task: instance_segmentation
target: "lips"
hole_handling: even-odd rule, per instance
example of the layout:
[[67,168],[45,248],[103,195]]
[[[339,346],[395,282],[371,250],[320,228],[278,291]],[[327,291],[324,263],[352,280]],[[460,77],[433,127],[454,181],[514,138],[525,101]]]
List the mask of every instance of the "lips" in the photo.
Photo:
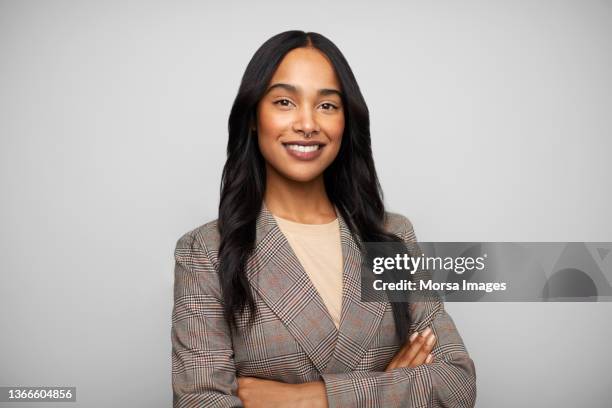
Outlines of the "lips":
[[325,144],[315,141],[294,141],[290,142],[282,143],[288,153],[293,157],[300,160],[312,160],[316,158],[320,155],[323,148],[324,148]]
[[322,146],[317,144],[309,145],[288,144],[284,144],[285,147],[294,151],[305,152],[310,152],[315,151],[321,148]]

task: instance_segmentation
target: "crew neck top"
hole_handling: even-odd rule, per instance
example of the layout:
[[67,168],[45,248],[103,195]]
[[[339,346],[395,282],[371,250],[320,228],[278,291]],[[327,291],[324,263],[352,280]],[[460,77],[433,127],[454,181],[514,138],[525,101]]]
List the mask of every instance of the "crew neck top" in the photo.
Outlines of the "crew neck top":
[[343,261],[338,218],[328,223],[322,224],[305,224],[292,221],[274,215],[280,230],[285,236],[296,256],[318,292],[330,315],[334,324],[339,328],[342,300],[342,289]]

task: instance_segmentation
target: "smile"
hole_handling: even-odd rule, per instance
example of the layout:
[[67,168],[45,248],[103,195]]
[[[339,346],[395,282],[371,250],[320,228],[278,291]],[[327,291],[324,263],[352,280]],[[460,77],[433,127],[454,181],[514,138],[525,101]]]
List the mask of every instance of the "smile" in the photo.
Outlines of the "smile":
[[288,145],[284,145],[289,149],[301,152],[310,152],[315,151],[319,149],[321,145],[317,145],[305,146],[294,144],[286,144]]
[[300,160],[312,160],[316,158],[320,155],[322,150],[325,145],[321,144],[316,144],[307,146],[295,144],[283,144],[287,152],[293,157]]

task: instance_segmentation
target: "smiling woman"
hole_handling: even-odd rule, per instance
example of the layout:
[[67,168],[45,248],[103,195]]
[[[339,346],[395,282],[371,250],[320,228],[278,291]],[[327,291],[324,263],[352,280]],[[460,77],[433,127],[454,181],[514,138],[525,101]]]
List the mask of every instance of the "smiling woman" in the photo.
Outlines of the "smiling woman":
[[364,242],[416,242],[411,222],[402,215],[386,211],[372,156],[368,109],[352,71],[339,49],[327,38],[314,32],[288,31],[270,38],[257,50],[247,67],[230,114],[226,164],[223,170],[218,218],[187,232],[177,241],[172,329],[172,379],[175,407],[473,407],[476,396],[475,367],[453,322],[440,299],[410,303],[361,301],[360,266],[365,253]]
[[[285,56],[275,72],[268,88],[257,109],[257,126],[253,130],[258,129],[258,141],[261,152],[267,164],[266,171],[269,177],[281,177],[304,182],[315,179],[333,162],[339,151],[344,130],[344,117],[341,88],[332,66],[325,54],[313,47],[293,49]],[[297,162],[293,159],[297,159],[305,163]]]

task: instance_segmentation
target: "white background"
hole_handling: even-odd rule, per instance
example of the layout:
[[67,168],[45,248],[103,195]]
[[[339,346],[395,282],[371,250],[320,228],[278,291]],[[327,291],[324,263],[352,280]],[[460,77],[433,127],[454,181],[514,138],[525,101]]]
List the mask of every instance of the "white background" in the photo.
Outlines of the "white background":
[[[612,201],[610,185],[612,140],[612,5],[610,1],[482,1],[388,2],[328,1],[290,2],[248,2],[0,1],[0,385],[77,385],[77,407],[171,407],[171,322],[174,244],[183,233],[216,217],[221,170],[225,159],[228,114],[246,64],[257,48],[270,36],[292,28],[322,33],[336,43],[350,62],[369,107],[374,154],[388,209],[411,218],[420,241],[612,241]],[[609,374],[612,303],[450,303],[446,304],[477,367],[479,407],[605,407],[612,398]]]

